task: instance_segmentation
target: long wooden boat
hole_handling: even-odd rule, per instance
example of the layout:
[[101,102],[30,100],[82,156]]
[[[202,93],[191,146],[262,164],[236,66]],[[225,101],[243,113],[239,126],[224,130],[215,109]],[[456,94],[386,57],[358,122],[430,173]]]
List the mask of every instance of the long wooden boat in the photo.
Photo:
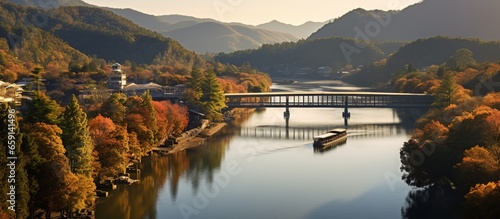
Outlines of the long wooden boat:
[[314,140],[313,147],[328,147],[336,145],[345,142],[347,138],[347,131],[346,129],[342,129],[338,128],[340,129],[334,129],[324,134],[317,136],[313,137]]

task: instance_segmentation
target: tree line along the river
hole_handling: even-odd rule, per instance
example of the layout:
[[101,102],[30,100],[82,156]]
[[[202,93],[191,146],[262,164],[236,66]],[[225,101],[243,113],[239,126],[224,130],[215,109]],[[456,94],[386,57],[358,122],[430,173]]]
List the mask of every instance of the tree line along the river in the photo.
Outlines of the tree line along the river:
[[404,180],[411,186],[424,187],[443,186],[455,188],[464,198],[460,212],[464,218],[494,218],[500,214],[497,205],[500,201],[500,94],[498,90],[500,78],[500,63],[476,63],[470,50],[461,49],[445,63],[439,66],[430,66],[425,72],[421,72],[409,65],[394,78],[392,83],[396,90],[406,92],[423,92],[431,94],[435,97],[434,107],[417,121],[417,128],[414,132],[411,140],[405,142],[400,152]]
[[[197,109],[206,114],[209,119],[220,119],[221,109],[225,107],[223,94],[228,92],[269,91],[270,79],[266,74],[260,73],[248,66],[240,68],[233,66],[216,63],[208,69],[196,69],[188,70],[184,68],[168,66],[152,66],[158,73],[157,78],[169,78],[176,81],[171,83],[187,83],[187,92],[182,98],[185,104],[181,105],[167,101],[154,101],[148,92],[139,96],[127,96],[121,93],[101,93],[92,95],[84,100],[73,95],[69,101],[63,101],[62,96],[54,95],[60,99],[52,99],[47,93],[54,93],[38,80],[52,74],[41,67],[34,68],[30,76],[38,81],[32,85],[33,95],[27,106],[18,114],[19,124],[16,128],[16,147],[19,160],[17,167],[17,199],[15,217],[26,218],[39,209],[43,209],[47,215],[55,211],[70,212],[92,206],[95,200],[95,184],[107,177],[112,177],[124,172],[128,162],[139,159],[157,145],[161,139],[170,136],[179,136],[186,128],[189,120],[188,107]],[[131,75],[145,71],[150,72],[150,67],[133,65],[124,67]],[[11,218],[15,215],[7,209],[7,202],[0,204],[2,218]],[[6,128],[9,105],[2,105],[1,125]],[[0,136],[1,156],[6,156],[5,135]],[[8,170],[1,168],[2,180],[6,180]],[[6,195],[8,187],[2,183],[1,191]],[[5,157],[0,159],[4,167],[6,161]],[[58,104],[68,102],[64,108]],[[107,64],[102,71],[109,71]]]

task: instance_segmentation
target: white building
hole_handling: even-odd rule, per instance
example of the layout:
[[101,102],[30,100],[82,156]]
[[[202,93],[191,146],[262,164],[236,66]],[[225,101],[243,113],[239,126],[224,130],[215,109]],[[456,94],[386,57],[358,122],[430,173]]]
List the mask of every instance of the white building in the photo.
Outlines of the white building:
[[13,102],[17,106],[21,105],[21,101],[22,95],[23,90],[20,85],[8,83],[6,82],[0,81],[0,103],[8,103]]
[[121,69],[121,65],[118,63],[116,63],[112,65],[112,73],[109,75],[108,80],[108,88],[111,89],[122,89],[126,86],[127,82],[126,79],[126,75]]

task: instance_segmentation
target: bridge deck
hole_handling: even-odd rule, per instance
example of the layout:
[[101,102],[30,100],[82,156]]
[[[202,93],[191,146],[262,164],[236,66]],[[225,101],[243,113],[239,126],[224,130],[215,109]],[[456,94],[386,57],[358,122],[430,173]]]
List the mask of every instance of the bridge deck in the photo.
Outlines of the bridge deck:
[[298,93],[294,92],[273,92],[269,93],[249,93],[225,94],[227,107],[236,108],[277,107],[327,107],[342,108],[347,106],[350,108],[427,108],[433,103],[433,98],[431,95],[423,94],[399,93],[367,92],[302,92]]

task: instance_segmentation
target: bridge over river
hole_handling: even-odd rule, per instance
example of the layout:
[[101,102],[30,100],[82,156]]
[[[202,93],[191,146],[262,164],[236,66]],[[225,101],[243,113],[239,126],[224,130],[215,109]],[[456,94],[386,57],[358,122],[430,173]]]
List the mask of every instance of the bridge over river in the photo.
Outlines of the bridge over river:
[[434,99],[431,95],[426,94],[404,93],[372,92],[269,92],[267,93],[235,93],[225,94],[226,104],[229,108],[270,108],[285,107],[284,117],[288,120],[290,116],[289,108],[293,107],[304,108],[345,108],[342,115],[347,126],[347,119],[351,117],[348,108],[429,108]]

